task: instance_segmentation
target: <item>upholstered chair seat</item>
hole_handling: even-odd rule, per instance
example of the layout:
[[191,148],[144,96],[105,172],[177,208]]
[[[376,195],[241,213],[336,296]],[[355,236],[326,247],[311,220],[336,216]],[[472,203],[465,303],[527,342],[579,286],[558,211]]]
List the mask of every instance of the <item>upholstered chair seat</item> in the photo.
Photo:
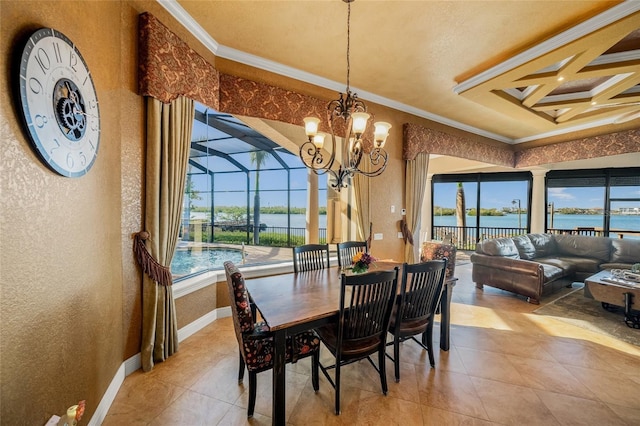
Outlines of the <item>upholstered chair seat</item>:
[[[244,361],[248,370],[263,371],[272,368],[273,364],[274,343],[273,336],[268,327],[264,322],[256,322],[253,331],[242,333],[242,342],[244,355]],[[292,337],[288,336],[286,342],[286,351],[285,358],[286,362],[295,362],[299,359],[312,354],[313,351],[318,349],[320,342],[319,338],[311,331],[299,333]]]
[[[255,405],[257,373],[271,369],[274,361],[274,336],[265,322],[255,320],[249,296],[242,274],[234,264],[228,261],[224,264],[228,287],[234,328],[240,351],[238,381],[242,383],[244,376],[245,366],[249,374],[249,388],[248,417],[252,417]],[[319,389],[318,375],[320,338],[312,331],[305,331],[292,336],[287,336],[285,360],[293,363],[302,358],[313,355],[312,368],[312,384],[315,391]]]

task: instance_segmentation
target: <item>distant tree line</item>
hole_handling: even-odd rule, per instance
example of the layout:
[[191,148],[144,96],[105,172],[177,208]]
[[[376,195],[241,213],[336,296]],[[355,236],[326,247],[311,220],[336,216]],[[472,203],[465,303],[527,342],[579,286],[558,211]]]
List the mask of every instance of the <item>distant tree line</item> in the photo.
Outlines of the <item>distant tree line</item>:
[[[488,209],[482,208],[480,210],[480,216],[503,216],[506,214],[502,211],[500,211],[495,208]],[[474,208],[470,208],[466,213],[470,216],[476,216],[478,211]]]
[[603,210],[584,208],[566,207],[564,208],[556,208],[554,213],[565,214],[569,214],[590,215],[601,215]]
[[[214,213],[216,217],[223,215],[233,220],[237,220],[246,216],[247,207],[241,206],[216,206],[214,209]],[[261,214],[288,214],[287,206],[263,206],[259,209]],[[290,207],[291,214],[306,214],[306,208],[302,207]],[[198,206],[200,207],[192,207],[191,212],[202,212],[207,213],[211,212],[209,207]],[[319,207],[319,215],[326,215],[326,207]]]
[[[457,213],[455,208],[446,208],[438,206],[434,206],[433,213],[434,211],[434,216],[453,216]],[[480,208],[480,216],[504,216],[505,213],[494,208],[488,209]],[[467,216],[476,216],[476,208],[471,208],[467,210]],[[521,211],[524,212],[524,210]]]

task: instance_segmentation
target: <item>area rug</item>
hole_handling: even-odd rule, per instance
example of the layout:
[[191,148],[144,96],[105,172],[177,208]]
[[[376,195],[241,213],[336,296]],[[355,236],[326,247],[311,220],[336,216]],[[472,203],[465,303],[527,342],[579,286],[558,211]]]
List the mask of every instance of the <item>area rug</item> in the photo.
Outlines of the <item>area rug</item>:
[[624,321],[624,309],[620,308],[615,312],[610,312],[604,309],[598,301],[588,298],[584,296],[584,289],[581,287],[548,303],[534,311],[535,314],[549,316],[553,317],[557,319],[598,333],[605,334],[634,345],[640,346],[640,330],[629,328]]

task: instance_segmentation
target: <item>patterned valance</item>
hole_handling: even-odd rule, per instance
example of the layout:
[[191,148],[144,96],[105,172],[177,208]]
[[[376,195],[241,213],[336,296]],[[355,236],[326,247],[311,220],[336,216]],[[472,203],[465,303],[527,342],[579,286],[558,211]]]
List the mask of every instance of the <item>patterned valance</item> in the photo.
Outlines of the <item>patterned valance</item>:
[[479,142],[466,138],[442,132],[407,122],[404,126],[403,160],[413,160],[418,153],[438,154],[469,159],[502,166],[521,168],[569,161],[589,159],[598,157],[640,152],[640,130],[636,129],[627,131],[585,138],[559,143],[530,148],[515,152],[510,145],[505,144],[504,148]]
[[153,97],[164,103],[168,103],[180,96],[184,96],[202,103],[215,109],[219,109],[219,74],[217,70],[156,18],[148,13],[139,14],[139,70],[138,89],[140,95]]
[[446,133],[407,122],[403,127],[404,134],[403,157],[404,160],[413,160],[418,153],[438,154],[469,159],[509,167],[514,167],[514,153],[510,146],[500,147],[482,143],[466,138]]
[[640,130],[636,129],[633,130],[579,139],[567,142],[526,149],[515,154],[516,163],[516,167],[525,167],[548,164],[549,163],[579,160],[602,157],[603,155],[607,156],[640,152]]
[[326,102],[316,98],[267,84],[230,75],[222,74],[220,80],[220,110],[227,113],[279,121],[303,126],[303,117],[314,115],[324,121],[322,124],[326,123]]
[[[220,111],[228,113],[278,121],[296,125],[303,127],[303,119],[308,116],[320,118],[319,131],[330,134],[328,119],[327,101],[260,82],[254,81],[231,75],[221,74],[220,79]],[[364,151],[368,153],[372,146],[373,135],[373,126],[368,126],[363,136],[364,146]],[[345,134],[346,128],[346,122],[337,119],[334,123],[335,134],[339,136]]]

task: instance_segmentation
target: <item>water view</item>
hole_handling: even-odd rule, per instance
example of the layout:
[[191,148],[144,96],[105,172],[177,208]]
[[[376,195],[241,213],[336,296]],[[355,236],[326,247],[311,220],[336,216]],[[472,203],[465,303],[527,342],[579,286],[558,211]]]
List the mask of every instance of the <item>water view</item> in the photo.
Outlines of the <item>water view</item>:
[[[597,229],[603,227],[603,217],[599,215],[571,214],[564,214],[554,213],[553,229],[569,229],[593,227]],[[506,214],[502,216],[480,216],[480,226],[485,227],[494,227],[515,228],[519,226],[519,214]],[[611,229],[633,230],[640,231],[640,215],[611,215]],[[261,214],[260,221],[270,227],[288,227],[287,214]],[[443,216],[435,215],[433,222],[434,226],[456,226],[456,216]],[[306,216],[302,214],[291,214],[291,228],[306,228]],[[319,228],[326,228],[327,215],[319,215]],[[466,216],[467,226],[475,226],[476,216]],[[522,227],[526,227],[527,215],[521,213],[520,220]],[[205,214],[199,214],[197,218],[193,212],[192,219],[205,219]]]
[[229,260],[235,263],[240,263],[242,259],[242,255],[241,250],[237,249],[206,248],[202,249],[182,249],[178,248],[174,254],[171,264],[171,272],[175,278],[193,274],[209,269],[213,269],[222,268],[225,261]]
[[[554,213],[553,229],[566,229],[587,228],[592,227],[597,229],[603,227],[603,217],[599,215],[561,214]],[[508,214],[503,216],[480,216],[480,225],[483,227],[496,227],[513,228],[518,227],[519,218],[517,214]],[[640,231],[640,215],[611,215],[611,229],[619,229]],[[456,226],[456,216],[434,216],[434,226]],[[467,226],[474,226],[476,221],[476,216],[467,216],[466,219]],[[522,227],[526,227],[527,219],[526,215],[522,213],[521,218]],[[547,226],[551,227],[550,222]]]

